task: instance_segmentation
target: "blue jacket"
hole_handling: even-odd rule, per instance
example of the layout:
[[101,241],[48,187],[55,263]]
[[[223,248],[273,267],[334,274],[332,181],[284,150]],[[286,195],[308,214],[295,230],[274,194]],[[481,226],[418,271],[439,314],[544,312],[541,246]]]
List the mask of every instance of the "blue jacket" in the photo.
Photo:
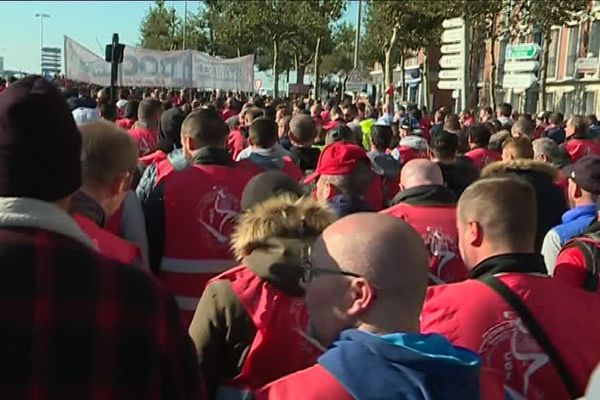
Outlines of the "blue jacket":
[[318,363],[334,376],[355,399],[402,400],[410,400],[479,399],[480,393],[479,381],[480,371],[480,360],[477,354],[469,350],[454,346],[442,336],[437,334],[427,334],[396,333],[382,336],[378,336],[356,329],[351,329],[343,332],[332,348],[319,358]]
[[557,226],[554,228],[560,239],[560,244],[562,245],[570,239],[580,234],[595,221],[597,217],[596,214],[597,213],[595,203],[574,208],[564,213],[562,217],[562,224]]

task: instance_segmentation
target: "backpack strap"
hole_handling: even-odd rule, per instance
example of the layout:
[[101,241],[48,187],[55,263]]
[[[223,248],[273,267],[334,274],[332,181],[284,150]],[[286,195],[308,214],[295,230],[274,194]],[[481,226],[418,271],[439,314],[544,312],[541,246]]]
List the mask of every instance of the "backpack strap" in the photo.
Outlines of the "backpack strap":
[[486,275],[478,279],[487,285],[505,300],[519,315],[525,326],[536,341],[549,357],[553,364],[569,394],[571,399],[579,398],[582,394],[578,392],[574,385],[572,376],[555,348],[545,333],[543,329],[538,323],[527,307],[518,295],[513,292],[510,288],[493,275]]
[[593,232],[595,233],[587,233],[581,236],[575,238],[567,242],[563,248],[564,249],[574,247],[580,250],[580,251],[584,257],[586,274],[584,281],[583,288],[587,291],[596,292],[598,285],[598,276],[599,270],[598,265],[600,262],[600,249],[595,245],[588,242],[592,241],[596,243],[600,243],[600,234]]

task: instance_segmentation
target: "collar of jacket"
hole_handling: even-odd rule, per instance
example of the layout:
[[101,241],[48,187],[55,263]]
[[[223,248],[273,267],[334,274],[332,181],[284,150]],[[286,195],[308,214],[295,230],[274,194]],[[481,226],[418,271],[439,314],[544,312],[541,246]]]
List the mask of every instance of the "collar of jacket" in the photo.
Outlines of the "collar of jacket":
[[39,200],[30,198],[0,197],[0,228],[32,228],[50,231],[70,238],[78,241],[92,249],[96,249],[90,238],[79,228],[74,220],[63,210],[53,204]]
[[482,178],[493,176],[503,173],[515,173],[531,171],[547,175],[553,180],[556,180],[558,175],[558,171],[552,164],[542,161],[526,159],[516,159],[518,160],[502,161],[497,161],[489,164],[482,170],[481,175]]
[[593,202],[592,204],[590,204],[579,206],[565,212],[562,217],[562,222],[565,223],[571,222],[578,219],[582,217],[596,216],[596,206]]
[[405,203],[413,205],[451,205],[456,203],[456,198],[453,192],[443,185],[421,185],[404,190],[398,193],[392,201],[392,205],[400,203]]
[[234,162],[231,157],[231,156],[227,150],[215,147],[203,147],[196,152],[192,160],[192,164],[203,164],[214,165],[233,166]]
[[95,223],[100,227],[104,227],[106,222],[105,212],[98,202],[94,199],[85,193],[81,189],[73,195],[71,203],[71,212],[77,213],[81,214],[91,220]]
[[493,275],[501,273],[530,273],[547,274],[547,270],[541,255],[533,253],[509,253],[490,257],[482,261],[470,271],[469,279],[477,279],[489,275]]

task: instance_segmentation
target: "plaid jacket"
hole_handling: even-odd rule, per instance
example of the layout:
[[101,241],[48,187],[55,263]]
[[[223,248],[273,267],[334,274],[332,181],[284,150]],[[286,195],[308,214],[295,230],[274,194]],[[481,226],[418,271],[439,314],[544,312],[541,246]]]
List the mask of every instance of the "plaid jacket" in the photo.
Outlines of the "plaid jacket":
[[[33,200],[14,207],[0,197],[0,332],[0,399],[174,399],[201,399],[200,384],[194,348],[180,319],[176,302],[150,275],[134,267],[122,265],[95,252],[67,214],[52,205]],[[25,209],[25,223],[13,218]]]

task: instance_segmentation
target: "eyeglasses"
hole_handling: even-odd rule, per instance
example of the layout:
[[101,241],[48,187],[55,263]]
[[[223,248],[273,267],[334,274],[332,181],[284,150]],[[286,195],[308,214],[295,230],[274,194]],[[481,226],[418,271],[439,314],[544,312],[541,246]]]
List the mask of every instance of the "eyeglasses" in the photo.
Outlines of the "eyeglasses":
[[358,278],[362,276],[352,272],[341,270],[336,270],[314,267],[312,264],[310,255],[311,255],[311,247],[307,247],[303,249],[302,260],[302,270],[303,268],[302,279],[301,277],[303,283],[308,283],[312,281],[314,277],[320,274],[329,274],[347,276]]

